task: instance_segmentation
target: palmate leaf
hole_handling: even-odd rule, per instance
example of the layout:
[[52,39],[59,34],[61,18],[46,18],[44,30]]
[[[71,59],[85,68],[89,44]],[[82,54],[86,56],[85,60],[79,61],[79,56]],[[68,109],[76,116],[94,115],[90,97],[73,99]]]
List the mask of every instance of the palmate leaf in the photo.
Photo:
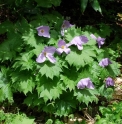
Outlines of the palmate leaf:
[[62,73],[61,65],[57,62],[54,64],[50,63],[52,62],[47,61],[43,63],[37,65],[38,70],[39,68],[39,73],[41,73],[42,77],[44,75],[48,78],[54,79],[53,78],[54,76],[59,77],[60,73],[61,71]]
[[10,101],[8,102],[12,102],[13,100],[12,94],[13,95],[12,93],[11,86],[6,76],[3,75],[1,71],[0,73],[0,101],[2,102],[7,99]]
[[14,30],[14,26],[12,22],[7,20],[8,21],[3,21],[5,22],[1,23],[0,34],[2,34],[6,32],[10,32]]
[[36,87],[39,97],[44,99],[45,103],[46,102],[49,100],[53,100],[51,99],[55,100],[56,98],[60,98],[59,97],[62,92],[62,88],[63,90],[62,84],[60,84],[59,79],[55,79],[51,80],[52,79],[46,79],[45,77],[41,77],[38,74],[37,78],[39,79],[39,76],[40,78],[40,79],[38,83],[37,88]]
[[111,27],[110,26],[103,23],[104,24],[100,24],[100,34],[104,37],[110,36],[110,35],[112,31]]
[[84,66],[93,62],[93,58],[96,57],[96,54],[94,50],[88,46],[85,46],[83,50],[81,51],[79,51],[73,50],[73,47],[71,52],[70,53],[70,54],[67,55],[65,59],[70,65],[72,65],[76,66],[77,69],[81,68],[79,67],[84,67]]
[[74,94],[79,102],[84,102],[88,107],[88,103],[92,102],[91,103],[94,101],[94,102],[98,102],[97,94],[98,95],[99,95],[98,91],[95,89],[77,89]]
[[68,92],[70,91],[66,92],[62,92],[64,93],[60,96],[60,99],[56,99],[56,101],[54,105],[56,110],[55,113],[56,115],[61,117],[62,116],[66,116],[73,112],[73,109],[77,109],[76,108],[78,104],[78,101],[74,98],[76,97],[71,97],[73,96],[73,92]]
[[[63,71],[63,75],[60,75],[60,79],[62,83],[63,85],[64,83],[65,90],[69,89],[70,91],[74,90],[78,81],[77,82],[78,75],[77,71],[75,71],[77,70],[72,67],[71,69],[66,69]],[[70,72],[70,73],[69,74],[69,72]]]
[[19,20],[15,25],[15,29],[22,34],[28,32],[30,29],[30,25],[29,25],[27,20],[24,18],[21,19],[23,20]]
[[[25,44],[27,44],[31,46],[32,47],[36,47],[37,46],[37,42],[35,37],[34,34],[35,31],[32,29],[30,29],[30,30],[23,34],[22,38],[25,42]],[[41,39],[40,38],[40,40],[41,40]]]
[[81,28],[75,28],[75,26],[71,26],[73,27],[67,29],[67,33],[65,35],[65,39],[70,42],[75,36],[79,36],[83,34],[82,33]]
[[25,98],[23,103],[27,105],[28,106],[34,107],[37,106],[40,108],[41,106],[45,104],[43,99],[41,97],[40,99],[37,92],[31,92],[33,93],[28,93],[26,98]]
[[76,81],[71,79],[69,78],[71,77],[68,77],[61,75],[61,79],[65,85],[66,89],[69,88],[70,91],[75,89],[76,83]]
[[58,33],[54,30],[52,30],[51,33],[51,37],[48,42],[49,45],[56,45],[57,47],[58,41]]
[[35,86],[35,83],[33,79],[34,78],[34,74],[33,76],[30,71],[24,70],[25,71],[16,70],[10,74],[12,82],[13,83],[15,84],[11,86],[15,88],[15,90],[17,90],[26,94],[29,92],[33,92],[32,91]]
[[20,67],[21,69],[19,70],[26,70],[27,68],[27,70],[31,69],[32,71],[34,63],[31,58],[32,58],[33,54],[32,52],[28,52],[26,53],[21,53],[21,56],[16,58],[16,60],[13,66],[11,67],[16,68]]
[[12,32],[8,33],[7,34],[8,39],[3,42],[2,43],[0,46],[0,60],[8,60],[9,59],[10,60],[16,57],[16,51],[18,51],[18,48],[19,50],[21,44],[23,43],[19,34]]
[[[11,116],[12,119],[10,123],[13,124],[35,124],[34,121],[34,119],[31,119],[27,117],[23,114],[22,115],[16,114],[17,115],[13,115],[13,119]],[[9,119],[9,121],[10,121],[10,120]]]
[[92,76],[92,81],[95,82],[99,83],[99,77],[101,77],[101,68],[98,64],[98,62],[94,62],[90,67],[90,73]]
[[120,66],[117,62],[113,61],[112,60],[112,64],[110,64],[107,68],[111,77],[113,77],[113,78],[119,75],[120,75],[120,68],[119,70]]

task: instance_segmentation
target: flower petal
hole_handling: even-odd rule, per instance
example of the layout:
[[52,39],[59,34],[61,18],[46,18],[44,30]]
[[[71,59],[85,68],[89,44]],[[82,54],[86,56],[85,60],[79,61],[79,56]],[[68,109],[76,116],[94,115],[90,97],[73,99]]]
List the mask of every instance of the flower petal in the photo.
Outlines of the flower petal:
[[105,59],[102,59],[99,63],[100,66],[105,67],[109,65],[109,64],[113,64],[112,63],[108,58],[103,58]]
[[94,89],[94,86],[91,81],[89,81],[87,87],[87,88],[92,89]]
[[97,40],[97,37],[95,35],[91,34],[90,37],[96,40]]
[[103,46],[105,39],[105,38],[98,37],[96,41],[97,41],[99,47],[100,49],[102,44]]
[[56,48],[52,46],[48,46],[50,47],[45,47],[44,51],[47,53],[54,54],[56,50]]
[[105,80],[106,82],[106,87],[110,86],[114,86],[114,80],[110,77],[109,77]]
[[85,87],[85,86],[82,82],[81,80],[80,80],[77,85],[77,88],[80,89],[84,89]]
[[65,41],[63,40],[59,40],[58,43],[58,47],[61,47],[66,45]]
[[80,44],[82,43],[80,42],[81,40],[79,36],[75,36],[77,37],[74,37],[70,43],[75,45]]
[[49,26],[40,26],[36,28],[38,32],[38,35],[41,36],[50,38],[49,30],[50,30]]
[[81,40],[81,42],[86,43],[88,42],[88,38],[85,36],[79,36]]
[[46,58],[43,54],[42,52],[37,58],[36,61],[38,63],[43,63],[46,59]]
[[69,49],[71,48],[65,48],[64,51],[66,54],[69,54],[71,50]]
[[83,79],[82,79],[78,82],[77,87],[78,89],[82,89],[88,87],[86,88],[93,89],[94,89],[94,86],[91,81],[90,78],[85,78]]
[[59,54],[63,53],[63,49],[62,48],[58,48],[57,47],[56,52]]
[[81,50],[84,48],[82,47],[84,46],[80,45],[77,44],[78,49]]
[[72,26],[69,21],[65,20],[64,19],[62,26],[63,29],[66,29]]
[[104,61],[100,61],[99,64],[100,66],[105,67],[104,63],[102,62]]
[[46,56],[51,63],[55,63],[56,61],[56,60],[53,55],[52,57],[52,54],[47,54]]

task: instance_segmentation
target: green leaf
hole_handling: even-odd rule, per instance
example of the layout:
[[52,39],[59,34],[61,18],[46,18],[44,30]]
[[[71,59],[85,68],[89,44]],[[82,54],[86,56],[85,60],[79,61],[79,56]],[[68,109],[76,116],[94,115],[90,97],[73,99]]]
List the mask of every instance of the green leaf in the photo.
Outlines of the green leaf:
[[102,13],[101,7],[100,6],[98,0],[91,0],[91,5],[95,11],[100,11],[98,12]]
[[83,34],[82,33],[81,28],[77,28],[74,26],[71,27],[67,29],[67,33],[65,35],[65,39],[70,42],[75,36],[79,36]]
[[[39,97],[44,99],[45,103],[46,102],[49,100],[53,100],[51,99],[55,100],[56,98],[60,98],[59,97],[62,92],[62,83],[61,85],[58,79],[52,79],[54,80],[48,79],[47,79],[44,77],[42,77],[39,81],[37,88],[37,90]],[[41,76],[37,75],[38,76],[40,77]],[[38,77],[36,78],[40,79]]]
[[27,106],[31,106],[32,108],[36,106],[41,107],[42,104],[44,107],[44,103],[45,104],[43,99],[41,97],[40,99],[37,92],[34,92],[30,93],[30,91],[27,95],[27,97],[25,98],[23,103],[27,105]]
[[25,117],[22,115],[14,115],[16,116],[12,119],[11,124],[34,124],[34,119],[32,119]]
[[77,50],[72,48],[72,52],[71,50],[70,54],[67,55],[65,60],[71,65],[77,66],[75,67],[78,69],[85,66],[85,65],[89,64],[93,62],[93,58],[97,56],[96,55],[95,51],[91,48],[87,46],[84,46],[83,50],[81,51],[79,50],[78,52]]
[[[67,87],[70,91],[74,90],[78,81],[77,80],[78,76],[77,72],[74,72],[76,71],[72,68],[71,70],[67,69],[69,70],[64,70],[64,75],[61,75],[60,78],[61,82],[64,83],[64,87],[67,89]],[[72,72],[72,70],[73,70],[73,71]],[[70,73],[69,74],[69,72],[70,72]]]
[[24,18],[22,18],[22,19],[18,21],[15,25],[15,27],[16,31],[20,32],[22,34],[28,32],[30,29],[30,25],[29,25],[27,20]]
[[100,94],[96,91],[98,90],[92,89],[78,89],[80,90],[76,90],[74,95],[75,95],[77,99],[79,102],[84,102],[88,107],[88,103],[92,102],[91,103],[94,101],[94,102],[98,102],[98,98],[95,96]]
[[29,92],[32,92],[33,88],[34,90],[35,84],[35,83],[33,79],[34,78],[34,74],[33,76],[29,71],[26,70],[22,71],[15,70],[17,71],[15,71],[10,74],[11,76],[12,81],[14,84],[15,85],[11,85],[16,89],[14,90],[17,90],[26,94]]
[[53,120],[52,119],[48,119],[45,124],[53,124]]
[[71,97],[73,96],[73,92],[63,92],[63,93],[60,97],[60,99],[57,99],[54,105],[55,105],[56,112],[55,113],[56,115],[62,117],[63,116],[67,116],[71,113],[72,113],[74,108],[75,110],[78,104],[78,101],[76,101],[75,97]]
[[109,72],[110,76],[115,77],[119,75],[120,75],[120,67],[118,63],[114,61],[112,61],[112,65],[111,63],[107,68]]
[[[22,37],[22,38],[25,42],[25,44],[27,44],[31,46],[31,47],[35,47],[36,49],[37,45],[37,42],[35,37],[34,34],[35,31],[31,29],[29,31],[24,33]],[[41,39],[40,38],[40,40],[41,40]]]
[[31,51],[37,56],[39,55],[44,48],[44,44],[40,44],[42,43],[39,44],[35,47],[36,48]]
[[6,76],[3,75],[1,71],[0,74],[0,101],[2,102],[7,99],[10,101],[8,102],[13,102],[13,95],[12,91],[11,86]]
[[53,0],[47,0],[45,1],[35,0],[38,4],[38,6],[49,8],[53,5],[55,6],[59,6],[61,1],[62,0],[55,0],[57,1]]
[[19,87],[19,91],[24,92],[22,93],[27,94],[28,92],[32,92],[33,88],[34,90],[35,85],[33,81],[32,80],[28,80],[26,81],[20,82]]
[[16,50],[17,52],[20,46],[23,42],[22,43],[20,35],[16,33],[10,32],[11,33],[7,33],[8,39],[1,43],[3,44],[0,44],[0,60],[8,60],[9,59],[10,60],[16,57]]
[[58,41],[58,35],[57,31],[53,30],[51,32],[51,37],[48,42],[49,45],[56,45],[57,47]]
[[32,71],[34,63],[32,59],[31,59],[33,55],[33,53],[32,52],[28,52],[26,53],[21,53],[21,57],[17,57],[15,62],[13,66],[15,68],[21,67],[20,71],[21,70],[22,71],[23,70],[27,70],[25,69],[30,70],[31,69]]
[[37,69],[38,67],[40,74],[41,72],[42,77],[44,74],[48,79],[48,77],[52,79],[53,79],[54,76],[59,77],[60,73],[61,72],[62,72],[61,66],[60,66],[58,62],[57,62],[54,64],[51,63],[47,61],[47,62],[39,64],[38,66],[37,64]]
[[10,21],[3,21],[5,22],[1,23],[0,34],[2,34],[6,32],[11,32],[12,31],[13,33],[14,27],[14,26],[12,22]]
[[99,67],[101,68],[100,71],[100,78],[103,79],[104,79],[109,76],[109,70],[108,72],[107,68]]
[[110,26],[103,23],[101,24],[100,25],[100,34],[104,37],[110,36],[110,35],[112,31],[112,30]]
[[80,0],[81,4],[81,8],[82,14],[84,12],[87,6],[88,2],[88,0]]

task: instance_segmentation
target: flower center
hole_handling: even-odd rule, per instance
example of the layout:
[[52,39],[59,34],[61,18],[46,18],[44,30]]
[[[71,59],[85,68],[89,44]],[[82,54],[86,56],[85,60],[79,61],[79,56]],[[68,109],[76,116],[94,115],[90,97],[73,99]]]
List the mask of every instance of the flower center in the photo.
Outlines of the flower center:
[[46,56],[46,54],[48,53],[44,52],[44,56]]
[[62,49],[66,48],[64,47],[66,46],[61,46]]
[[62,27],[65,28],[65,25],[63,23]]
[[39,31],[42,33],[44,33],[44,30],[42,29]]

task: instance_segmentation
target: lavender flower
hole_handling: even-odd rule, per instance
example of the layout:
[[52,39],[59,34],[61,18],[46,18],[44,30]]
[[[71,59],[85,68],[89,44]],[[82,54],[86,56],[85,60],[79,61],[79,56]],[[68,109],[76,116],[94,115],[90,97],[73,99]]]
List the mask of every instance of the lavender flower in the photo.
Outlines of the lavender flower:
[[64,36],[64,31],[65,33],[66,29],[70,28],[72,26],[69,21],[65,20],[64,19],[61,29],[61,35]]
[[45,47],[44,49],[40,54],[36,60],[37,63],[42,63],[47,60],[45,59],[48,58],[48,59],[51,63],[55,63],[56,61],[56,60],[53,55],[56,50],[56,48],[51,46],[49,47]]
[[91,38],[95,39],[97,42],[100,49],[102,47],[100,46],[104,44],[105,38],[98,37],[98,39],[95,35],[91,34],[91,36],[90,34]]
[[114,82],[112,78],[111,77],[107,77],[109,78],[105,79],[106,85],[106,87],[110,86],[114,86]]
[[56,49],[57,53],[61,54],[61,53],[65,52],[67,54],[71,53],[70,52],[70,48],[68,48],[68,47],[64,40],[59,40],[58,45],[59,48]]
[[91,78],[85,78],[83,79],[82,79],[78,82],[77,87],[78,89],[82,89],[86,88],[86,87],[90,89],[94,89],[94,86],[90,79]]
[[41,36],[45,37],[50,38],[49,30],[50,30],[49,26],[41,26],[36,28],[38,32],[38,35]]
[[103,59],[99,62],[99,64],[100,66],[105,67],[109,65],[109,64],[113,64],[112,63],[109,59],[110,58],[105,58]]
[[76,45],[80,51],[81,50],[83,49],[83,44],[88,42],[88,38],[85,36],[77,36],[73,38],[73,40],[68,44],[72,45]]

